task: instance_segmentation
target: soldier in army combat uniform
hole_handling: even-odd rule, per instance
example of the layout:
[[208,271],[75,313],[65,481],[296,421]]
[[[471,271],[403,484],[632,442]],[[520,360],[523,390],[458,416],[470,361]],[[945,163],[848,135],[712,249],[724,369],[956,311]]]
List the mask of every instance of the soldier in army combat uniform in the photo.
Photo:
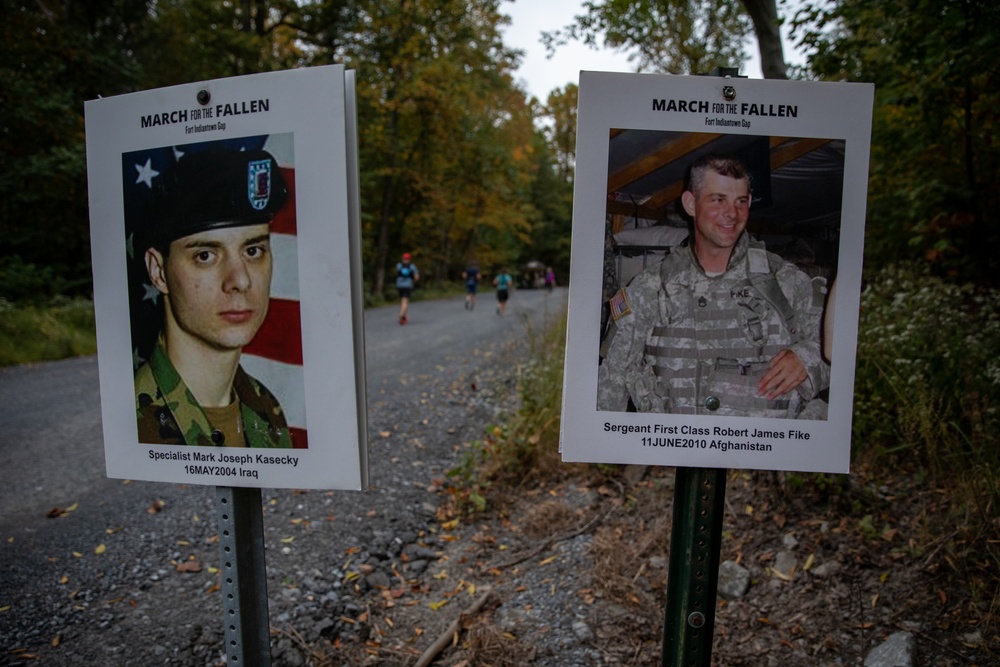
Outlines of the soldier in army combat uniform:
[[817,397],[829,385],[829,366],[822,357],[820,343],[825,287],[823,278],[812,278],[750,237],[746,230],[751,200],[749,172],[741,160],[730,156],[708,155],[694,161],[680,203],[693,220],[690,241],[672,251],[661,264],[641,273],[611,299],[612,329],[601,348],[605,358],[598,371],[598,410],[627,411],[630,402],[638,412],[815,419],[826,419],[826,403]]
[[258,151],[211,151],[182,157],[175,168],[156,184],[155,203],[145,223],[144,258],[151,283],[163,296],[163,328],[149,359],[135,372],[136,410],[139,443],[282,448],[292,447],[286,418],[277,398],[240,366],[241,349],[253,339],[267,314],[272,270],[270,223],[289,195],[276,161],[268,152]]

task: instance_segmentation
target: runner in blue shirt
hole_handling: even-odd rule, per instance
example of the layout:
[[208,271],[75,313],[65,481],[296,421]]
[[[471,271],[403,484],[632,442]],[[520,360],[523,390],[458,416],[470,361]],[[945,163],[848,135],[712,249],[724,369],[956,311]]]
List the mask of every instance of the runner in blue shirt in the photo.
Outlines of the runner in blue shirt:
[[497,289],[497,299],[498,303],[497,310],[497,315],[504,316],[510,291],[513,285],[513,281],[506,268],[503,268],[498,275],[494,278],[493,283]]
[[480,279],[480,271],[476,260],[472,260],[466,270],[462,273],[462,277],[465,281],[466,292],[465,301],[465,307],[468,311],[474,309],[476,301],[478,284]]
[[416,282],[420,277],[416,266],[411,263],[411,256],[409,252],[402,255],[402,261],[396,264],[396,286],[400,299],[400,304],[399,325],[405,325],[408,320],[407,311],[410,298]]

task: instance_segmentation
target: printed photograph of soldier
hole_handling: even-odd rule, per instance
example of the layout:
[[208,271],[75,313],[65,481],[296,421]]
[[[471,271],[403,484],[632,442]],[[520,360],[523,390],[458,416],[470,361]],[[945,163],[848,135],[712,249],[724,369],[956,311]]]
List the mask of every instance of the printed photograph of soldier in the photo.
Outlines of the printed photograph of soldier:
[[[240,362],[244,347],[254,339],[268,312],[273,271],[270,223],[290,195],[274,156],[264,150],[227,150],[222,147],[181,155],[168,170],[148,179],[150,194],[139,218],[134,213],[129,246],[138,266],[145,268],[146,301],[157,307],[155,338],[134,372],[136,411],[139,443],[264,448],[288,448],[292,446],[286,416],[277,398],[259,381],[246,372]],[[137,351],[144,346],[134,341]]]
[[[810,267],[810,273],[770,249],[747,229],[755,199],[755,181],[770,177],[770,149],[764,137],[761,176],[753,172],[738,154],[713,152],[708,146],[689,162],[677,208],[687,224],[657,230],[670,242],[642,255],[643,266],[631,277],[621,277],[622,257],[605,261],[605,282],[619,280],[612,290],[606,289],[605,318],[598,375],[597,409],[604,411],[805,419],[827,419],[830,361],[822,354],[827,275],[836,267]],[[786,255],[805,245],[786,237]]]

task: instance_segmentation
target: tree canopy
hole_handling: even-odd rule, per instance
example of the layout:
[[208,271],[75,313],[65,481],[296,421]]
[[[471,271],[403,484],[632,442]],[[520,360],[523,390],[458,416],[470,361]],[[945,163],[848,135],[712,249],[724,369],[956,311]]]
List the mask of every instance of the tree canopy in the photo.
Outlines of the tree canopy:
[[876,87],[869,194],[866,260],[875,265],[910,257],[921,257],[946,274],[993,284],[997,279],[997,257],[993,250],[1000,238],[996,211],[1000,196],[994,184],[1000,169],[1000,147],[997,142],[1000,71],[995,64],[1000,56],[1000,5],[986,0],[840,0],[832,5],[807,3],[794,18],[795,36],[808,51],[811,71],[816,77],[874,82]]
[[[11,299],[90,291],[90,267],[83,101],[190,81],[337,62],[358,72],[364,267],[370,291],[382,292],[387,270],[403,250],[413,252],[431,280],[454,278],[470,258],[493,266],[537,259],[567,274],[574,157],[576,86],[553,90],[544,103],[529,99],[512,78],[520,55],[503,43],[503,0],[92,0],[0,1],[0,229],[0,297]],[[799,76],[875,82],[877,91],[870,181],[867,256],[869,264],[917,256],[948,274],[995,282],[997,261],[990,249],[998,240],[995,174],[1000,172],[996,124],[1000,8],[986,0],[834,0],[801,3],[794,15],[779,16],[775,0],[588,0],[574,23],[547,36],[550,49],[571,38],[630,51],[637,69],[691,74],[743,62],[746,37],[757,35],[767,76],[784,76],[784,64],[773,43],[781,20],[790,21],[809,61]]]
[[549,49],[554,49],[570,40],[579,40],[591,46],[601,45],[625,52],[639,71],[685,74],[706,73],[717,67],[730,67],[741,64],[745,59],[744,42],[750,33],[751,25],[739,0],[589,0],[583,3],[585,13],[576,16],[575,21],[562,29],[546,34],[544,39]]
[[[364,266],[371,291],[382,292],[386,270],[404,250],[415,253],[428,280],[454,278],[473,256],[484,266],[514,265],[529,258],[557,264],[564,273],[568,271],[568,251],[554,250],[560,244],[536,238],[547,229],[568,233],[568,201],[564,192],[545,197],[536,182],[567,178],[566,165],[551,158],[548,139],[535,122],[547,110],[529,101],[512,78],[520,54],[503,44],[502,31],[508,19],[500,10],[501,0],[405,0],[390,3],[373,0],[156,0],[74,2],[62,0],[40,3],[0,0],[4,18],[0,30],[6,44],[0,64],[0,160],[4,234],[0,240],[0,297],[13,298],[89,289],[89,222],[87,213],[83,107],[85,100],[185,82],[337,62],[357,71]],[[553,254],[538,254],[543,245]]]

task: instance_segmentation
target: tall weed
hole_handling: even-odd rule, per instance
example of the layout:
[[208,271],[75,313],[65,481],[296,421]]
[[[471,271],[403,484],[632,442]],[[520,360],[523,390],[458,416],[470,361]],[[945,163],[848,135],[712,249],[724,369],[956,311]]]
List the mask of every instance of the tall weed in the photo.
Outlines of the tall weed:
[[96,353],[96,335],[93,303],[87,299],[58,297],[48,305],[15,305],[0,298],[0,366],[51,360]]
[[517,408],[501,424],[488,426],[485,437],[468,450],[461,461],[448,473],[463,490],[458,490],[457,504],[481,511],[485,508],[488,491],[500,488],[517,486],[532,476],[547,480],[563,474],[558,449],[566,326],[566,314],[564,310],[553,318],[542,332],[529,332],[529,361],[517,368]]
[[937,476],[947,476],[958,470],[985,473],[995,484],[1000,467],[1000,417],[1000,292],[969,285],[956,285],[934,276],[917,264],[887,267],[870,278],[862,293],[854,413],[854,445],[877,455],[898,454],[918,463]]

